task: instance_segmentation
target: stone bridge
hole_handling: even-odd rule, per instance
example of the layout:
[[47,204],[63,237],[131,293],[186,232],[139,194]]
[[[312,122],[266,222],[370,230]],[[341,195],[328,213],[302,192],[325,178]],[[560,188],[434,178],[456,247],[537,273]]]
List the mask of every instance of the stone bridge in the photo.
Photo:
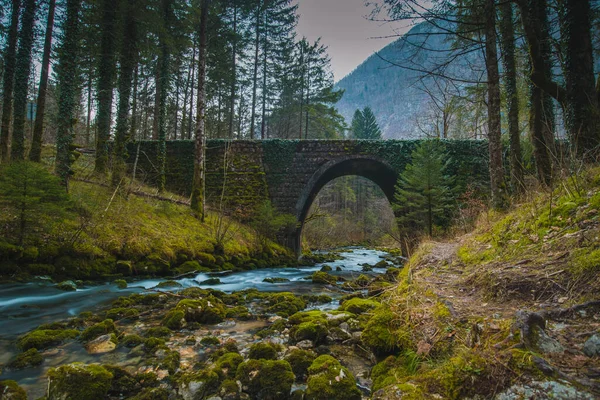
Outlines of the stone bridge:
[[[269,199],[279,212],[295,215],[299,227],[287,237],[286,244],[297,251],[300,251],[300,238],[304,222],[313,201],[321,189],[330,181],[346,175],[358,175],[371,180],[379,186],[391,202],[393,198],[395,184],[399,175],[410,161],[412,152],[419,142],[394,140],[378,141],[348,140],[286,140],[240,141],[208,140],[207,145],[207,185],[206,192],[208,205],[216,209],[221,203],[241,220],[250,219],[257,205]],[[445,145],[450,157],[448,172],[464,182],[486,184],[488,177],[487,154],[487,143],[479,141],[445,141]],[[192,141],[175,141],[167,143],[167,189],[189,196],[193,174],[193,158],[194,146]],[[156,162],[157,142],[148,141],[140,143],[140,153],[138,161],[138,175],[153,184],[157,176]],[[138,143],[131,143],[129,147],[130,161],[133,165]]]

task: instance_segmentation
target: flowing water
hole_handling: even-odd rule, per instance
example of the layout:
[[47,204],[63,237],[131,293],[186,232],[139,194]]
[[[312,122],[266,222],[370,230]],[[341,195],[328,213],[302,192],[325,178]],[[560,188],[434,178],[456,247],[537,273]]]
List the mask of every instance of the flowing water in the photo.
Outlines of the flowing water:
[[[96,312],[109,306],[111,302],[121,296],[146,292],[168,279],[149,279],[130,282],[128,289],[119,289],[115,284],[109,283],[83,287],[71,292],[59,291],[50,280],[41,279],[28,283],[10,284],[0,285],[0,365],[8,362],[18,353],[14,343],[18,336],[44,323],[48,323],[75,316],[84,311]],[[387,255],[385,252],[361,248],[346,248],[340,254],[342,259],[335,261],[304,268],[276,268],[239,272],[200,274],[175,280],[183,286],[179,290],[190,287],[210,288],[227,292],[233,292],[253,288],[267,292],[277,292],[288,291],[298,294],[327,294],[335,299],[341,297],[342,293],[334,287],[313,284],[305,278],[326,265],[333,267],[330,274],[350,279],[361,275],[363,263],[374,265]],[[44,362],[41,366],[18,371],[6,371],[0,374],[0,379],[14,379],[27,389],[31,398],[43,395],[44,375],[48,368],[77,361],[86,363],[97,362],[110,364],[122,361],[126,353],[119,350],[105,355],[88,355],[79,342],[71,342],[57,348],[44,352]],[[274,284],[263,282],[264,278],[284,278],[290,281]],[[220,278],[220,284],[208,285],[201,283],[211,278]],[[337,308],[337,301],[319,307],[325,309]],[[385,269],[375,269],[364,274],[373,275],[385,272]],[[243,331],[243,323],[236,328]],[[250,324],[247,330],[257,327]]]

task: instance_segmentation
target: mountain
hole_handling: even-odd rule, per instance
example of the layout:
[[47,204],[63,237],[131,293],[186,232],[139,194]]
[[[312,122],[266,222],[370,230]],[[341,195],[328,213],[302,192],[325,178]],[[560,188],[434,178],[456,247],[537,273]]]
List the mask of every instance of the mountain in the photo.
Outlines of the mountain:
[[[405,139],[421,136],[417,118],[427,113],[431,107],[430,97],[422,88],[434,86],[434,79],[420,71],[444,64],[443,68],[437,71],[441,74],[468,79],[480,76],[485,67],[481,51],[470,51],[464,56],[456,57],[456,50],[452,50],[452,44],[446,31],[452,28],[446,23],[433,24],[424,22],[417,25],[401,38],[370,57],[351,73],[336,84],[336,88],[345,90],[344,96],[336,106],[349,125],[356,109],[362,109],[367,106],[372,107],[385,138]],[[449,58],[457,58],[448,63]]]

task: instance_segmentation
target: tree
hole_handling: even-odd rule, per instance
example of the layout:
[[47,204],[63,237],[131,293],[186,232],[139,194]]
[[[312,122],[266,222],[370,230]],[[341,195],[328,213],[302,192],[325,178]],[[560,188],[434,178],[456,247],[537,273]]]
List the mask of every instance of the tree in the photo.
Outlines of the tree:
[[452,179],[446,175],[446,168],[447,164],[445,150],[442,144],[436,140],[425,140],[412,152],[411,162],[400,176],[396,185],[394,197],[393,207],[401,234],[408,236],[419,232],[428,234],[432,236],[434,232],[434,227],[446,228],[450,222],[456,205],[454,183]]
[[59,53],[57,71],[57,78],[60,91],[57,120],[57,130],[56,145],[57,149],[56,160],[56,172],[64,186],[68,189],[68,180],[73,173],[71,166],[73,161],[72,146],[74,138],[74,133],[76,102],[76,96],[78,80],[80,43],[80,12],[82,0],[66,0],[66,19],[62,28],[63,38]]
[[10,125],[12,113],[12,104],[17,47],[18,29],[19,16],[21,5],[21,0],[12,0],[11,21],[6,47],[4,53],[3,97],[2,118],[0,129],[0,162],[4,162],[8,161],[9,155],[9,145]]
[[108,162],[108,141],[110,138],[111,122],[112,118],[113,90],[116,73],[115,47],[115,37],[118,2],[111,0],[102,0],[101,9],[101,35],[100,54],[98,66],[97,96],[98,100],[97,123],[96,157],[95,162],[95,172],[99,174],[105,174]]
[[40,82],[38,92],[36,116],[29,159],[36,162],[41,162],[41,157],[42,141],[44,125],[45,109],[48,83],[50,60],[52,45],[56,0],[50,0],[48,7],[47,25],[46,30],[42,62],[42,66]]
[[378,140],[382,139],[381,131],[378,125],[374,114],[370,107],[366,107],[362,110],[356,110],[352,123],[352,134],[354,139]]
[[25,144],[25,126],[29,87],[29,79],[31,70],[32,56],[34,40],[34,29],[36,9],[36,0],[26,0],[25,3],[22,17],[21,30],[19,34],[19,45],[16,62],[15,81],[13,112],[13,127],[11,151],[11,160],[24,160]]
[[126,145],[130,138],[129,114],[131,107],[131,94],[135,68],[137,64],[138,57],[137,40],[137,24],[139,1],[131,0],[126,3],[125,25],[121,41],[122,45],[120,56],[120,71],[118,87],[119,93],[119,97],[115,135],[112,178],[112,185],[116,187],[119,185],[125,172],[125,162],[127,155]]
[[56,220],[65,209],[68,204],[68,196],[60,184],[60,180],[48,172],[41,164],[26,161],[12,163],[1,170],[0,177],[0,204],[7,213],[2,216],[9,219],[2,221],[12,228],[10,232],[4,232],[7,237],[14,236],[18,245],[24,245],[29,233],[37,227],[43,226],[46,222]]
[[202,0],[201,16],[199,32],[199,51],[198,74],[198,86],[197,119],[195,145],[194,174],[192,187],[191,208],[196,215],[203,223],[205,218],[205,162],[206,140],[205,127],[206,95],[205,91],[207,44],[207,28],[210,0]]

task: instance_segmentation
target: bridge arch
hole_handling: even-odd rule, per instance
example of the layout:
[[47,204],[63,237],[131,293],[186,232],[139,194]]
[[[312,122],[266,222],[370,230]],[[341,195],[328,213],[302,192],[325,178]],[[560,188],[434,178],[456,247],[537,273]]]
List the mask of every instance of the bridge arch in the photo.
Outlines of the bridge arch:
[[328,162],[321,166],[312,176],[308,182],[304,187],[297,201],[295,209],[298,226],[294,235],[290,239],[290,245],[299,255],[301,251],[301,235],[309,210],[321,189],[329,182],[340,177],[347,176],[360,176],[369,179],[378,185],[391,203],[393,199],[395,185],[398,178],[397,172],[386,162],[376,157],[364,156],[345,156]]

